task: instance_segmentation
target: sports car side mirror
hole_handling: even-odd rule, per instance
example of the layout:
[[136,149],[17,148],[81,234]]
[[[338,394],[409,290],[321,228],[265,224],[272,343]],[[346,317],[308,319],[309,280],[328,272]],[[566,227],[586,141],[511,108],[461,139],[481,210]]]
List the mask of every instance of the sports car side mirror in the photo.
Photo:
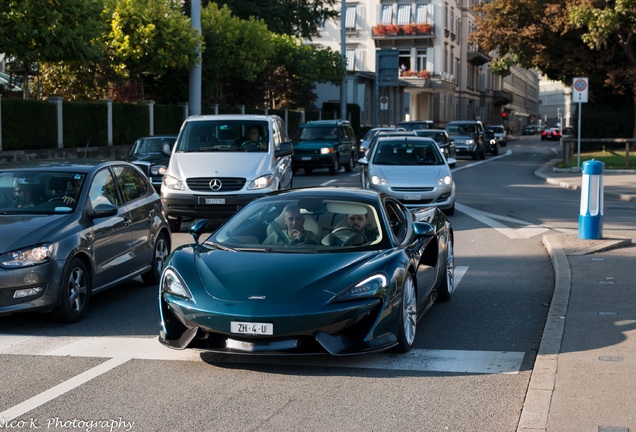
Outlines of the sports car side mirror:
[[421,238],[425,238],[434,236],[435,232],[433,226],[428,223],[424,222],[414,222],[413,225],[414,233],[417,237]]
[[188,231],[193,237],[196,244],[198,244],[200,236],[204,233],[207,226],[208,220],[206,219],[198,219],[189,226]]

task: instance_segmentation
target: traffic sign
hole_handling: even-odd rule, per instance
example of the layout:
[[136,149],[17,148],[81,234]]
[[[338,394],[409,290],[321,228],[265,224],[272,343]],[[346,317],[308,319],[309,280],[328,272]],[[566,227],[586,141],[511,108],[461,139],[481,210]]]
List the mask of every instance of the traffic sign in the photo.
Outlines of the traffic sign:
[[388,106],[389,100],[387,96],[382,96],[380,99],[380,109],[383,110],[388,110]]
[[588,103],[588,96],[589,82],[587,77],[584,78],[580,77],[573,78],[572,93],[572,102],[577,103]]

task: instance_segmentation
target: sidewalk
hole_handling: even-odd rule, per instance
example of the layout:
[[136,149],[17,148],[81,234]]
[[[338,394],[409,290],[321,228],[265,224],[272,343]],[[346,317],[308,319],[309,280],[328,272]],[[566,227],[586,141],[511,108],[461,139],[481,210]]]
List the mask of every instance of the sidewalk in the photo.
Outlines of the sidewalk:
[[[583,240],[572,234],[554,233],[543,236],[543,242],[551,257],[555,275],[555,289],[544,331],[518,426],[517,432],[543,431],[558,432],[636,432],[636,244],[636,230],[623,230],[618,237],[611,235],[599,240]],[[606,172],[604,176],[604,199],[612,198],[636,203],[636,172]],[[554,161],[535,171],[535,175],[554,185],[572,189],[580,189],[582,174],[578,172],[556,172]]]

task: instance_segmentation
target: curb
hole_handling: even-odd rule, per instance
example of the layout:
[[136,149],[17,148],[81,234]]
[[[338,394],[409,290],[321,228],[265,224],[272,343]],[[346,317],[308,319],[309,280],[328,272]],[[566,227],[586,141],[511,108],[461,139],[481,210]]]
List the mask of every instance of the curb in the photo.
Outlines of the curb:
[[548,418],[558,365],[558,356],[561,347],[571,287],[571,269],[566,254],[558,238],[554,235],[544,235],[542,240],[551,258],[555,275],[555,288],[546,323],[537,355],[516,432],[542,431],[546,430]]

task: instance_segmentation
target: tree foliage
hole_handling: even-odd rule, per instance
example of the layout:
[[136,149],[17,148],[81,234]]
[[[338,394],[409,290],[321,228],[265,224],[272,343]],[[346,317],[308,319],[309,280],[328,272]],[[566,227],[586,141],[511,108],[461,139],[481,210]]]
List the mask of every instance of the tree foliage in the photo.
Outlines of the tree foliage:
[[[516,64],[523,67],[537,69],[549,78],[570,85],[573,77],[586,76],[597,86],[604,85],[614,93],[629,93],[636,104],[636,0],[493,0],[478,6],[477,31],[472,34],[471,39],[479,44],[484,50],[497,52],[499,58],[495,63],[496,68],[504,70],[506,64]],[[633,136],[636,137],[636,118]]]
[[[41,62],[53,62],[66,61],[87,63],[99,57],[102,53],[101,37],[106,26],[101,17],[102,6],[100,0],[16,0],[0,0],[0,52],[5,54],[10,61],[10,68],[23,75],[23,81],[27,84],[29,75],[37,73],[37,65]],[[29,90],[28,84],[23,87],[27,99]]]
[[[270,0],[266,1],[260,0],[214,0],[218,5],[227,5],[234,15],[242,19],[247,20],[252,17],[258,20],[263,20],[271,32],[309,39],[318,35],[319,31],[327,20],[339,17],[340,11],[335,7],[340,4],[340,0]],[[211,4],[213,0],[208,0]]]

